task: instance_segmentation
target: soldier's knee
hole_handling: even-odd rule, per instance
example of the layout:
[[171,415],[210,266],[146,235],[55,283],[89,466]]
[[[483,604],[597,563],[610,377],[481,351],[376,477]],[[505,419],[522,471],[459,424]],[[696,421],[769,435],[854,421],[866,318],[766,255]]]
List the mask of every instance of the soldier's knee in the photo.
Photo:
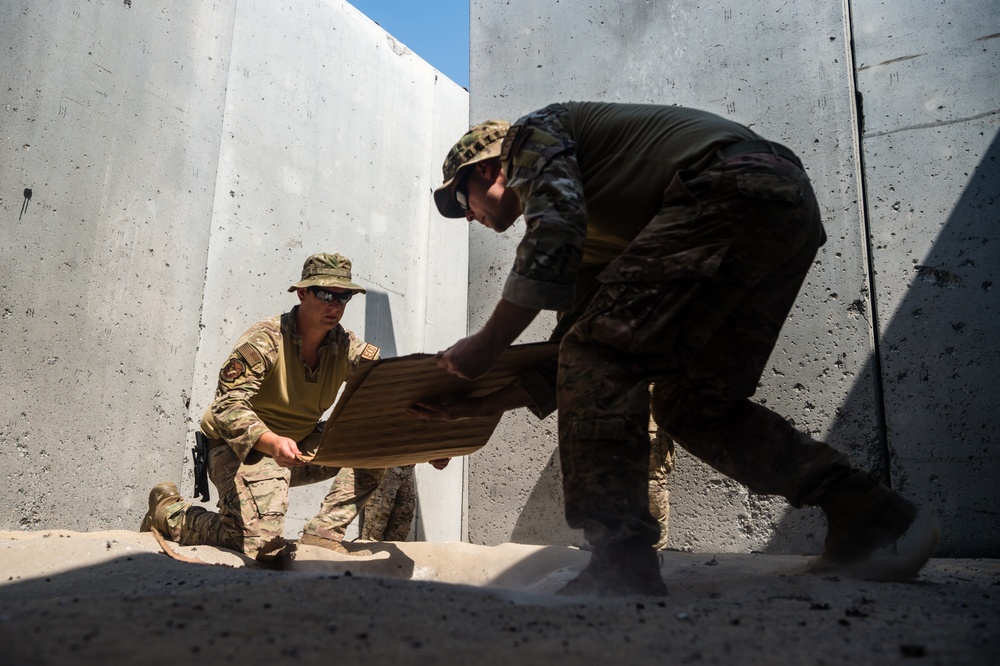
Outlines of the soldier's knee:
[[739,412],[746,407],[745,397],[736,392],[717,387],[703,386],[679,385],[672,389],[661,389],[658,385],[654,391],[651,404],[654,417],[659,425],[672,437],[684,441],[684,435],[693,432],[710,431],[723,427],[739,416]]

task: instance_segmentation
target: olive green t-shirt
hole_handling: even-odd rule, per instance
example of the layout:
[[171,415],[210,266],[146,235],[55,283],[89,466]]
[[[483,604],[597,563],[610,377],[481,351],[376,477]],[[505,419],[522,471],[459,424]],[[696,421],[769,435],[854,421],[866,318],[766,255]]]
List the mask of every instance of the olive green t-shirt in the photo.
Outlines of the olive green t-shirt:
[[500,158],[509,188],[518,194],[527,227],[503,293],[504,299],[526,307],[564,311],[572,309],[574,285],[580,268],[605,264],[617,257],[660,210],[666,188],[677,173],[686,169],[696,173],[717,159],[717,149],[759,136],[740,124],[710,113],[684,107],[581,102],[551,105],[520,118],[511,128],[503,143]]
[[203,415],[200,428],[208,438],[225,440],[243,461],[263,433],[270,431],[298,442],[314,431],[318,421],[335,400],[342,385],[360,361],[379,359],[379,348],[365,342],[339,324],[329,332],[319,350],[319,363],[314,371],[306,366],[301,359],[301,341],[297,329],[297,305],[290,312],[256,323],[242,335],[221,370],[215,399]]

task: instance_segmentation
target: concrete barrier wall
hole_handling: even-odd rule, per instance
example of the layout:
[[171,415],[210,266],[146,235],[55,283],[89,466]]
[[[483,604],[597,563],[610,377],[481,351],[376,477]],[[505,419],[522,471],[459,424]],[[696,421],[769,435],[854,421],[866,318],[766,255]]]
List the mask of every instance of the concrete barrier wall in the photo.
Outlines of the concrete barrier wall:
[[871,264],[878,315],[879,353],[876,358],[882,380],[886,419],[885,436],[893,484],[939,515],[943,533],[942,554],[995,557],[1000,551],[1000,492],[995,481],[1000,478],[1000,425],[995,378],[1000,368],[1000,300],[995,287],[1000,271],[1000,4],[985,0],[957,4],[928,1],[883,3],[868,0],[852,2],[858,92],[863,100],[861,138],[868,220],[871,234]]
[[134,528],[145,511],[147,489],[154,480],[179,476],[201,307],[234,12],[201,2],[179,2],[151,11],[111,1],[83,3],[7,2],[0,5],[0,36],[5,64],[0,70],[2,156],[0,160],[0,268],[2,272],[0,350],[3,356],[1,455],[8,480],[1,491],[3,527]]
[[[370,291],[350,304],[343,323],[382,348],[386,356],[438,350],[466,331],[467,227],[440,219],[431,201],[442,155],[467,125],[468,95],[344,1],[282,5],[261,0],[232,3],[180,2],[161,7],[108,1],[66,6],[37,2],[5,3],[0,10],[0,39],[8,65],[1,69],[0,257],[2,261],[0,344],[4,367],[0,453],[10,481],[1,492],[0,528],[133,529],[144,512],[148,487],[161,479],[175,479],[190,493],[189,439],[214,391],[216,374],[236,337],[253,322],[286,310],[297,301],[284,290],[297,279],[306,255],[319,251],[338,251],[353,259],[356,278]],[[420,469],[421,536],[440,539],[461,538],[463,471],[460,462],[441,473]],[[322,489],[294,495],[289,531],[317,507]],[[25,209],[21,191],[32,189]]]
[[[0,527],[97,529],[133,527],[151,484],[165,477],[191,482],[186,442],[212,393],[217,366],[245,326],[295,303],[284,290],[308,253],[330,249],[350,255],[370,294],[351,303],[345,323],[392,355],[441,349],[465,332],[465,298],[473,329],[484,321],[500,292],[520,232],[497,236],[438,218],[429,199],[443,154],[471,119],[516,116],[556,99],[591,99],[692,105],[732,117],[800,152],[817,187],[830,235],[766,371],[759,398],[878,472],[941,516],[947,554],[987,554],[998,549],[996,419],[989,382],[998,365],[993,284],[997,270],[997,88],[989,85],[997,64],[996,7],[983,0],[961,9],[932,2],[915,8],[856,1],[839,7],[765,1],[747,10],[672,2],[574,5],[543,0],[472,4],[472,112],[468,115],[468,95],[343,1],[282,7],[260,1],[227,5],[186,2],[156,8],[108,0],[69,7],[27,1],[0,6],[0,38],[7,66],[0,70],[0,347],[3,363],[0,457],[8,473]],[[473,542],[574,543],[579,536],[564,526],[554,420],[508,414],[490,445],[470,459],[468,533]],[[671,546],[690,550],[817,551],[823,528],[815,511],[789,513],[783,502],[753,495],[683,453],[673,476]],[[436,540],[462,537],[462,465],[442,473],[420,469],[421,536]],[[293,496],[290,532],[309,515],[319,489]],[[544,339],[552,320],[543,318],[524,339]]]
[[[945,525],[944,553],[973,553],[996,547],[996,499],[996,421],[985,394],[973,392],[996,364],[996,308],[988,305],[997,264],[996,240],[996,87],[982,86],[996,69],[995,30],[977,28],[977,17],[996,16],[996,7],[984,0],[964,9],[928,3],[927,12],[864,1],[841,5],[767,0],[738,9],[729,3],[635,2],[560,3],[549,0],[515,0],[501,4],[473,2],[471,37],[472,122],[494,117],[511,119],[550,102],[574,99],[690,105],[733,118],[792,148],[803,158],[821,202],[829,240],[818,257],[766,369],[757,398],[883,476],[938,514]],[[507,415],[489,447],[471,457],[469,523],[472,542],[575,543],[581,538],[564,524],[553,416],[541,423],[524,413]],[[754,495],[682,452],[671,479],[671,547],[711,551],[819,552],[825,530],[818,510],[790,511],[783,500]],[[485,321],[501,291],[521,230],[519,225],[502,237],[476,228],[470,242],[470,328]],[[895,311],[910,297],[923,320],[921,336],[912,336]],[[553,320],[547,319],[526,332],[521,341],[544,339]],[[939,229],[951,218],[951,241],[941,247]],[[885,390],[893,372],[898,381],[910,391]],[[940,263],[922,259],[928,252],[948,255]],[[905,184],[914,199],[891,194]],[[947,276],[963,266],[959,287]],[[858,64],[853,63],[852,35],[858,38]],[[865,102],[858,111],[855,74]],[[890,67],[875,67],[896,58],[910,60]],[[961,303],[945,305],[949,295],[961,295]],[[919,307],[928,299],[941,301],[940,307]],[[965,67],[952,83],[949,72]],[[915,396],[922,414],[914,418]]]

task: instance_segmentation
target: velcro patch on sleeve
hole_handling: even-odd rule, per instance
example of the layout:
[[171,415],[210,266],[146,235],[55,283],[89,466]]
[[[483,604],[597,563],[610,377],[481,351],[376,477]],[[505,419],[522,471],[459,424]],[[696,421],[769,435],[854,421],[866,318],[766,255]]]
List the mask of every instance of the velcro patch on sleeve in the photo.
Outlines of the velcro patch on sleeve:
[[367,360],[374,360],[379,352],[379,347],[371,344],[367,344],[361,353],[361,358]]
[[261,364],[263,362],[263,358],[257,348],[249,343],[244,343],[234,351],[241,356],[252,366]]
[[520,125],[515,125],[509,129],[502,144],[500,158],[501,162],[507,162],[511,152],[516,150],[520,146],[520,142],[518,136],[525,127]]
[[241,377],[245,374],[246,367],[243,361],[234,355],[226,364],[220,372],[220,379],[227,383],[232,382]]

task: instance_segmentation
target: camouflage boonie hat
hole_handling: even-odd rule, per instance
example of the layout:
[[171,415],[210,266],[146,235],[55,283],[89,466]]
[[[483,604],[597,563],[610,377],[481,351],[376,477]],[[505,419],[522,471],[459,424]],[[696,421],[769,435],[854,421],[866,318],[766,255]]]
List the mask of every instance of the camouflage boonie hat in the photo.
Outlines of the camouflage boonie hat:
[[461,180],[460,176],[464,168],[476,163],[499,155],[503,141],[510,127],[510,123],[499,120],[490,120],[472,127],[450,150],[442,166],[444,183],[434,191],[434,200],[441,215],[450,218],[465,218],[465,212],[458,204],[454,196],[454,187]]
[[351,272],[352,264],[350,260],[339,254],[318,253],[308,257],[304,264],[300,281],[288,288],[289,293],[297,289],[316,286],[346,289],[362,294],[367,293],[365,289],[351,281]]

